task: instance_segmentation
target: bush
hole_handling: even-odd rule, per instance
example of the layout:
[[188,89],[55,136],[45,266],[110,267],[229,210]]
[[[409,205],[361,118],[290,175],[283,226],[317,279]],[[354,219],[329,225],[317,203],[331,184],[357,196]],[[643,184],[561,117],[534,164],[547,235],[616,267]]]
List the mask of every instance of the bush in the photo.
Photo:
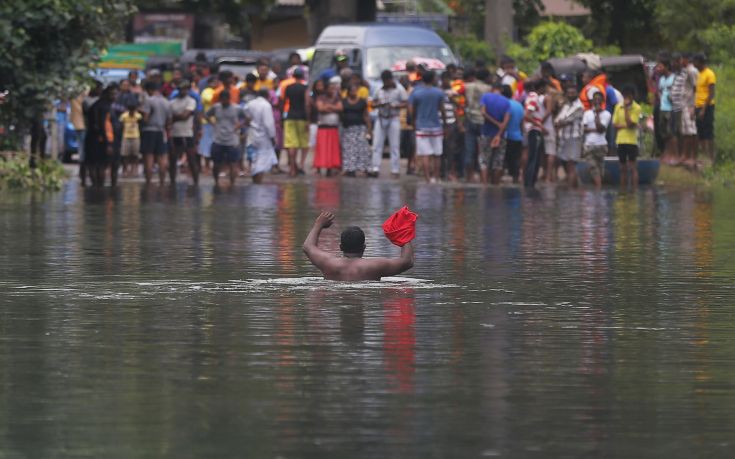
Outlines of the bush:
[[717,79],[716,89],[715,134],[715,147],[718,166],[727,163],[735,163],[735,129],[732,128],[735,126],[735,64],[713,66]]
[[700,32],[700,38],[707,48],[708,56],[711,61],[726,64],[731,64],[735,65],[735,26],[720,24],[716,24]]
[[31,168],[29,164],[28,156],[24,155],[20,155],[12,159],[0,159],[0,189],[26,189],[49,190],[59,190],[61,187],[67,175],[65,170],[59,162],[54,160],[38,160],[36,168]]
[[507,47],[506,54],[515,59],[518,67],[525,72],[532,72],[542,62],[553,57],[563,57],[582,52],[589,52],[593,47],[591,40],[586,39],[580,30],[564,22],[544,22],[533,28],[531,32],[524,39],[525,45],[510,43]]
[[456,36],[444,33],[440,33],[444,39],[465,67],[473,66],[477,60],[481,60],[489,64],[495,62],[495,54],[490,44],[483,40],[478,39],[473,36]]

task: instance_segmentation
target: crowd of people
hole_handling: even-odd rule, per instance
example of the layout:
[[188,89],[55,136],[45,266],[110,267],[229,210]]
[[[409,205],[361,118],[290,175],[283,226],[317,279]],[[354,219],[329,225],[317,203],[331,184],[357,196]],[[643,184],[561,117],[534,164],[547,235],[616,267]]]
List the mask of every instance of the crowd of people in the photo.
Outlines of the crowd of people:
[[[378,177],[387,146],[391,177],[401,177],[401,157],[408,158],[404,174],[418,174],[431,183],[446,180],[499,184],[505,175],[529,188],[539,180],[577,185],[576,163],[585,161],[595,186],[601,186],[605,156],[616,155],[621,163],[622,182],[636,184],[643,115],[635,87],[614,88],[603,72],[588,70],[581,75],[556,74],[550,63],[542,63],[540,74],[528,77],[517,69],[513,60],[504,56],[496,72],[479,63],[470,69],[452,65],[436,70],[409,61],[401,72],[382,71],[380,84],[371,91],[369,83],[347,65],[347,56],[338,50],[333,65],[309,82],[309,69],[295,52],[289,59],[289,68],[279,76],[266,61],[259,62],[255,71],[240,79],[227,70],[215,74],[206,65],[174,70],[171,80],[164,82],[159,71],[150,71],[141,82],[136,71],[124,80],[104,87],[100,84],[71,101],[71,120],[80,139],[80,178],[101,187],[109,176],[114,186],[121,170],[124,177],[138,176],[141,161],[146,182],[151,182],[157,169],[159,183],[176,182],[183,167],[196,185],[201,175],[211,173],[217,185],[223,176],[233,185],[238,177],[249,174],[257,184],[269,173],[296,176],[308,173],[307,158],[312,157],[311,168],[315,174]],[[705,55],[660,54],[650,82],[654,98],[655,139],[665,162],[696,167],[698,150],[713,156],[715,75],[707,65]],[[281,151],[285,152],[287,168],[281,170]]]

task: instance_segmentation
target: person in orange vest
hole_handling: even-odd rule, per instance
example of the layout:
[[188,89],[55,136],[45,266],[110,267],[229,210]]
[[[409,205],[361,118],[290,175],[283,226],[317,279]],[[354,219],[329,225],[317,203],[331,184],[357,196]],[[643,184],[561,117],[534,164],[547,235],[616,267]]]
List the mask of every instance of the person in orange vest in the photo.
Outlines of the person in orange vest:
[[582,75],[582,81],[584,86],[579,96],[585,110],[592,110],[592,100],[595,93],[600,92],[602,93],[602,108],[606,109],[606,92],[607,82],[606,75],[603,73],[595,72],[591,70],[585,70]]

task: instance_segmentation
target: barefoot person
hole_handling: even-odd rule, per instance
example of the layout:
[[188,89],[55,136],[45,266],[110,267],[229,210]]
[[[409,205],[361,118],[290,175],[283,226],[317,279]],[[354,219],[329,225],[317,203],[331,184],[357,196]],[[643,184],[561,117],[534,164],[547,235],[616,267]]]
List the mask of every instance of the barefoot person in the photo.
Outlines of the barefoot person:
[[327,212],[322,212],[317,218],[303,245],[303,249],[310,261],[323,272],[324,279],[346,281],[379,280],[383,277],[397,275],[413,267],[414,263],[414,250],[411,242],[406,243],[401,249],[401,255],[397,258],[363,258],[365,247],[365,235],[360,228],[353,226],[347,228],[342,232],[340,248],[343,253],[343,257],[336,256],[323,250],[318,247],[319,236],[322,230],[331,226],[335,218],[334,214]]

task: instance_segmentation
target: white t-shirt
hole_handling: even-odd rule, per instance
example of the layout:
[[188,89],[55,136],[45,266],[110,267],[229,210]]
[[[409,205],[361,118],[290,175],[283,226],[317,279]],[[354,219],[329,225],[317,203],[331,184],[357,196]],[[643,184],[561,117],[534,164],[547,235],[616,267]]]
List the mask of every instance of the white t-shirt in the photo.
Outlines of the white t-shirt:
[[[585,145],[598,146],[607,146],[606,133],[604,132],[600,133],[596,131],[594,132],[589,132],[585,134]],[[583,127],[586,129],[596,129],[595,114],[593,110],[588,110],[584,112],[583,119]],[[611,120],[611,114],[606,110],[602,110],[599,114],[600,123],[606,128],[607,128]]]
[[[172,115],[178,115],[190,110],[193,113],[196,109],[196,100],[188,95],[182,98],[178,97],[171,100],[170,104]],[[194,133],[193,130],[194,114],[187,119],[173,122],[172,127],[172,137],[193,137]]]

